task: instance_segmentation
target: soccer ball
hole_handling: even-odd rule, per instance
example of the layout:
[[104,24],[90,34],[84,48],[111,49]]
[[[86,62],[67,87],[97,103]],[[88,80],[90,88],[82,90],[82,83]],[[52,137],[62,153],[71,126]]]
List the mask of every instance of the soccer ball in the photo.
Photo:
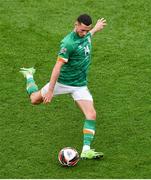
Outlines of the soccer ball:
[[61,165],[66,166],[75,166],[79,160],[79,155],[77,151],[76,150],[76,149],[70,147],[66,147],[62,149],[61,149],[58,155],[58,159],[61,164]]

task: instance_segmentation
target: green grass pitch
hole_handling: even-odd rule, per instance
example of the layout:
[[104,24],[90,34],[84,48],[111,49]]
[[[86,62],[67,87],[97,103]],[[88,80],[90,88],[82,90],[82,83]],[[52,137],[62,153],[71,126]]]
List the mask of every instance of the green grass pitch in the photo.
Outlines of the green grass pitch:
[[[63,178],[61,179],[73,178],[151,178],[151,135],[150,131],[151,111],[151,33],[150,27],[151,23],[151,5],[150,0],[83,0],[81,1],[73,0],[0,0],[0,178]],[[95,35],[93,42],[93,62],[90,69],[89,78],[89,87],[93,95],[97,112],[97,129],[95,139],[92,146],[97,150],[104,152],[105,158],[100,161],[80,161],[74,168],[64,168],[59,165],[57,158],[58,153],[60,149],[67,146],[75,147],[80,153],[82,145],[82,130],[84,118],[69,95],[65,95],[54,98],[52,104],[35,106],[31,105],[25,90],[25,80],[19,73],[19,67],[29,67],[34,66],[37,70],[35,77],[36,81],[40,89],[48,80],[57,57],[57,53],[59,49],[59,43],[62,38],[73,29],[74,22],[77,16],[82,13],[88,13],[92,16],[94,25],[98,18],[102,17],[106,18],[108,24],[103,31]]]

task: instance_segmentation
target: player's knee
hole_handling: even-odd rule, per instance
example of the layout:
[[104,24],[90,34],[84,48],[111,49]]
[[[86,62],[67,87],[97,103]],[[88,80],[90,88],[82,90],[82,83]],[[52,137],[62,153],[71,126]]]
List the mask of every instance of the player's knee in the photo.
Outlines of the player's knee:
[[31,104],[36,105],[42,102],[41,97],[40,97],[36,94],[32,93],[34,94],[31,94],[30,99],[31,100]]
[[39,103],[36,99],[32,98],[29,100],[31,100],[31,104],[34,105],[40,104]]

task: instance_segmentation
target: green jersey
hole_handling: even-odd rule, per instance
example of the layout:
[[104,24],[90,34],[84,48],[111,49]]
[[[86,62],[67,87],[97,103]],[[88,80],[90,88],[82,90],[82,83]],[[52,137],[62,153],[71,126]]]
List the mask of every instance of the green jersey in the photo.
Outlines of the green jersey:
[[59,51],[58,56],[66,62],[62,67],[61,70],[58,80],[61,84],[63,84],[71,86],[86,86],[87,84],[87,76],[88,68],[90,64],[91,58],[91,34],[90,32],[88,33],[83,37],[79,37],[76,32],[72,31],[74,32],[69,33],[61,42],[60,53]]

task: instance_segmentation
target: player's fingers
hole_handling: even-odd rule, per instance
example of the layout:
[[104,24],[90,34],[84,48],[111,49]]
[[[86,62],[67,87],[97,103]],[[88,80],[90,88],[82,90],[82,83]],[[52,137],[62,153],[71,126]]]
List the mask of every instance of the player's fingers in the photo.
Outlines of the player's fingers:
[[103,23],[104,26],[108,24],[107,23]]
[[43,104],[48,104],[50,102],[46,101],[43,101]]
[[105,19],[104,18],[100,18],[100,21],[104,21]]
[[49,103],[48,102],[48,101],[47,97],[44,97],[43,102],[45,104]]
[[106,20],[102,20],[101,22],[106,23]]
[[102,18],[100,18],[100,21],[105,22],[106,22],[106,19]]
[[47,104],[51,102],[51,98],[45,98],[44,102],[43,100],[44,104]]
[[105,20],[103,19],[105,18],[100,18],[101,21]]
[[43,104],[46,104],[46,99],[44,97],[43,101]]

